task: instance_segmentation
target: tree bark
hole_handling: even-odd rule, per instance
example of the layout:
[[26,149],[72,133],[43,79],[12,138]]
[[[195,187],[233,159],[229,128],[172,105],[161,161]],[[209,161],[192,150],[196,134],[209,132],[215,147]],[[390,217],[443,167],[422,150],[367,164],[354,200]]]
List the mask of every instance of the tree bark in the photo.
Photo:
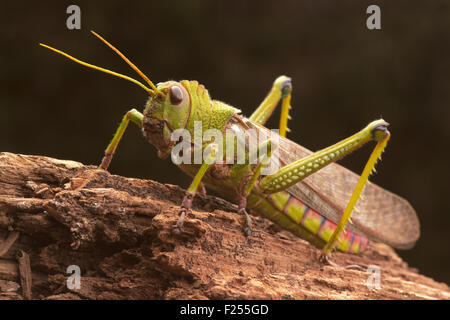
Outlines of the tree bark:
[[[360,255],[333,253],[332,260],[340,265],[356,264],[362,266],[364,271],[323,265],[318,260],[319,250],[308,243],[278,228],[263,217],[252,216],[254,230],[251,236],[245,238],[242,228],[244,218],[237,213],[237,206],[214,196],[195,196],[193,209],[187,216],[182,235],[174,235],[170,229],[176,221],[184,192],[180,187],[147,180],[127,178],[111,174],[94,166],[86,166],[81,163],[45,157],[0,153],[0,253],[0,299],[24,299],[28,295],[35,299],[450,299],[449,286],[422,275],[402,261],[390,247],[376,243],[366,252]],[[29,256],[31,268],[30,288],[20,288],[20,280],[27,277],[19,266],[18,251]],[[66,273],[68,266],[79,266],[81,271],[80,288],[68,289],[67,279],[76,275]],[[379,268],[380,281],[377,287],[376,273],[366,271],[370,265]]]

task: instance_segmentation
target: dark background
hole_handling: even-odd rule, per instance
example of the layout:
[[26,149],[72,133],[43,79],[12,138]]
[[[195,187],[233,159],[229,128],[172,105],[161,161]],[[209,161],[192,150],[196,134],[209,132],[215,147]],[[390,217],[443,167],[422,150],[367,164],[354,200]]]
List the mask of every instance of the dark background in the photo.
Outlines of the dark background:
[[[143,1],[139,4],[129,1],[89,1],[28,3],[24,5],[3,1],[0,6],[0,151],[44,155],[99,165],[105,148],[125,112],[133,107],[142,110],[147,97],[142,89],[125,81],[79,66],[39,46],[39,42],[47,43],[86,61],[137,77],[115,54],[88,32],[93,29],[117,46],[154,81],[194,79],[207,86],[212,97],[238,107],[248,117],[262,100],[276,77],[282,74],[292,77],[294,87],[289,138],[313,150],[321,149],[359,130],[371,121],[382,117],[391,123],[392,138],[372,181],[408,199],[417,211],[422,225],[422,236],[413,250],[398,252],[409,264],[437,280],[450,283],[449,149],[450,145],[450,1],[416,1],[312,1]],[[154,149],[132,125],[127,132],[110,167],[111,172],[125,176],[154,179],[187,187],[190,181],[171,162],[158,159]],[[382,30],[366,29],[366,7],[377,3],[381,8]],[[66,7],[75,3],[81,7],[81,30],[67,30],[66,25]],[[371,149],[367,147],[340,162],[357,172],[361,171]],[[278,124],[278,111],[267,126],[274,129]]]

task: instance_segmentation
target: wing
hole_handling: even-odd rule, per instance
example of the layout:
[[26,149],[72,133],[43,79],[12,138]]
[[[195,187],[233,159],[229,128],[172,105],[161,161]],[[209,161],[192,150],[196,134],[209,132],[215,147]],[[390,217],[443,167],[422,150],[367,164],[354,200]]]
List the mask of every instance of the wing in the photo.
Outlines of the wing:
[[[395,248],[406,249],[412,248],[420,235],[420,226],[418,218],[412,206],[404,199],[372,183],[367,183],[363,191],[362,196],[357,203],[357,209],[352,214],[352,224],[348,224],[347,229],[363,234],[373,240],[385,243]],[[287,189],[287,191],[329,219],[337,224],[349,200],[359,178],[357,174],[335,163],[332,163]],[[313,152],[287,139],[280,136],[278,154],[276,152],[271,160],[274,165],[276,160],[277,155],[281,165],[290,163],[313,153]],[[263,131],[265,135],[270,135],[271,131],[264,127],[249,120],[245,119],[247,125],[259,132]]]

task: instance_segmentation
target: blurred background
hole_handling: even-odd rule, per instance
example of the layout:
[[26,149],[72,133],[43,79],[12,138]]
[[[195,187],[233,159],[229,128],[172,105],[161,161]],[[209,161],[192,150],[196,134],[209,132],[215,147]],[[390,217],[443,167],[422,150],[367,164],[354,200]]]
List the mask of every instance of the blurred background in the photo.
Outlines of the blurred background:
[[[98,32],[121,50],[155,82],[186,79],[197,80],[208,88],[211,96],[241,109],[247,117],[260,103],[278,75],[289,75],[293,82],[293,95],[289,138],[312,150],[318,150],[352,134],[374,120],[382,117],[390,123],[392,138],[372,181],[408,199],[417,211],[422,225],[422,236],[413,250],[398,252],[410,265],[439,281],[450,283],[450,219],[449,204],[450,92],[450,2],[446,0],[416,1],[407,0],[387,1],[337,0],[309,1],[144,1],[137,3],[126,1],[64,1],[22,5],[4,1],[0,4],[0,151],[42,155],[99,165],[104,150],[126,111],[133,107],[142,110],[147,98],[145,91],[126,81],[80,66],[37,45],[42,42],[56,47],[86,61],[138,78],[119,57],[88,32],[92,29]],[[154,148],[148,144],[136,127],[130,125],[110,167],[112,173],[132,177],[151,179],[187,187],[190,181],[168,160],[158,159]],[[369,146],[339,162],[360,174],[371,150]],[[366,9],[371,3],[381,7],[381,30],[368,30]],[[81,30],[67,30],[67,6],[75,4],[81,8]],[[277,128],[279,112],[275,112],[268,128]]]

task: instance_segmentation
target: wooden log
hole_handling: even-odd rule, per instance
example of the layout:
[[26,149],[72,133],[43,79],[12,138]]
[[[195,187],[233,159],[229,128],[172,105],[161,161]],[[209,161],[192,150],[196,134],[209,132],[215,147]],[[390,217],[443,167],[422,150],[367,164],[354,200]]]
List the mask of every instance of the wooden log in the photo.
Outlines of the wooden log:
[[[402,261],[392,248],[382,244],[374,244],[370,250],[360,255],[337,253],[333,255],[334,261],[341,265],[355,264],[363,266],[365,270],[350,270],[324,265],[318,262],[319,249],[285,231],[281,231],[268,221],[260,217],[252,216],[254,232],[248,239],[242,232],[243,217],[237,213],[237,206],[214,196],[196,196],[192,211],[187,216],[183,234],[179,236],[172,234],[171,227],[177,220],[178,212],[184,193],[180,187],[148,180],[127,178],[111,174],[94,166],[86,166],[78,162],[54,159],[42,156],[29,156],[0,152],[0,235],[12,229],[21,233],[20,237],[0,261],[0,279],[18,281],[17,267],[11,255],[19,249],[29,253],[33,283],[33,298],[66,299],[76,298],[89,299],[450,299],[450,291],[447,285],[422,275]],[[80,270],[80,289],[67,289],[67,278],[75,274],[66,274],[68,266],[78,266]],[[379,271],[380,282],[378,287],[372,274],[365,269],[370,266]]]

